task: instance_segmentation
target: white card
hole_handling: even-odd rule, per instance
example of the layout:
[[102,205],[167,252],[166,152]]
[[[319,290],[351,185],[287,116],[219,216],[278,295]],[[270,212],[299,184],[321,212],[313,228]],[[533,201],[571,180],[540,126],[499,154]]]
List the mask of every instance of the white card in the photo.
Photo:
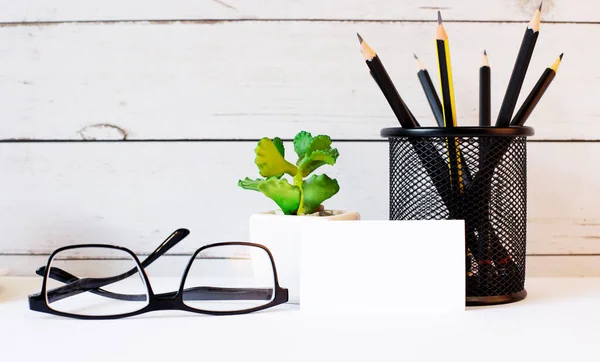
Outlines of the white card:
[[375,221],[361,220],[314,223],[302,233],[300,290],[301,294],[300,310],[307,313],[330,315],[335,314],[384,314],[388,315],[445,314],[465,311],[465,249],[464,220],[432,221]]

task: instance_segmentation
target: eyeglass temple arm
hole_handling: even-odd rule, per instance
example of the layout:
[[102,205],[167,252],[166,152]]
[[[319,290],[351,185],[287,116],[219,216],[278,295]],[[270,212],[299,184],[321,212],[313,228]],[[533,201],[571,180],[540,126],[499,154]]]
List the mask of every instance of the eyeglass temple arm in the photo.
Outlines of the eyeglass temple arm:
[[[89,278],[75,279],[70,283],[54,289],[46,291],[48,302],[52,302],[93,290],[98,290],[103,286],[123,280],[136,273],[138,270],[130,271],[113,277],[99,278]],[[107,293],[103,289],[101,293]]]
[[[80,279],[73,275],[59,268],[52,267],[50,273],[54,276],[56,280],[69,284],[51,291],[47,293],[48,297],[48,302],[54,302],[78,294],[88,291],[97,295],[113,299],[128,301],[145,301],[147,297],[145,294],[125,294],[115,293],[98,288],[94,288],[92,284],[103,283],[109,278],[88,278]],[[274,292],[272,288],[227,288],[205,286],[185,289],[183,292],[185,300],[270,300]],[[157,298],[173,298],[178,292],[170,292],[156,295]]]
[[181,228],[175,231],[160,245],[143,261],[141,263],[142,269],[147,267],[173,247],[190,234],[189,230]]
[[[109,278],[90,278],[80,279],[72,275],[57,268],[51,268],[49,275],[50,278],[62,281],[65,279],[71,279],[70,284],[48,291],[47,295],[49,299],[58,300],[92,290],[98,290],[102,295],[107,292],[103,290],[99,290],[101,287],[124,279],[136,273],[138,268],[133,268],[126,272]],[[189,230],[181,228],[175,231],[152,252],[141,264],[143,268],[147,267],[179,242],[189,235]],[[46,272],[46,267],[42,267],[36,270],[36,274],[43,276]],[[58,270],[62,271],[64,275],[57,275]],[[83,284],[85,282],[89,284]]]
[[[186,289],[183,292],[183,299],[186,300],[204,301],[215,300],[270,300],[274,292],[274,288],[233,288],[204,286],[199,286]],[[163,293],[155,296],[158,298],[163,298],[167,299],[172,298],[177,294],[177,292]]]
[[[147,267],[173,247],[190,234],[189,230],[181,228],[175,231],[156,248],[145,260],[141,262],[141,267],[146,268]],[[36,270],[36,274],[40,276],[44,276],[46,272],[46,266],[42,266]],[[52,278],[58,280],[57,278],[53,278],[52,275],[48,275]],[[129,271],[134,271],[137,269],[134,268]]]
[[49,277],[69,285],[64,286],[48,291],[47,290],[48,301],[53,302],[82,293],[87,292],[101,296],[114,299],[132,301],[145,300],[147,295],[131,295],[114,293],[100,288],[93,288],[87,289],[90,285],[82,285],[79,278],[59,268],[52,267],[50,271]]

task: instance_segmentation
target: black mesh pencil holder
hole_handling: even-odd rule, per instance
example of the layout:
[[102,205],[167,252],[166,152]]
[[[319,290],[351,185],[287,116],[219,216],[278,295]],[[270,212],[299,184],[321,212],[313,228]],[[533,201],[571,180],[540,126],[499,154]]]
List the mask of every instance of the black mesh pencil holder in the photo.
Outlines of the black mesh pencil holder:
[[514,127],[506,128],[484,127],[430,128],[386,128],[381,131],[381,136],[389,139],[389,220],[432,220],[459,219],[465,221],[466,305],[484,305],[514,302],[524,299],[527,294],[525,289],[527,200],[526,137],[535,134],[531,127]]

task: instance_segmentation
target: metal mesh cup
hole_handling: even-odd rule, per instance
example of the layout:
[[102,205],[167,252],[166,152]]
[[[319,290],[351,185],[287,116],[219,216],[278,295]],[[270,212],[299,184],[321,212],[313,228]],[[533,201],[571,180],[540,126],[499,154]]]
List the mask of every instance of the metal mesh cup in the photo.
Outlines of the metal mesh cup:
[[386,128],[381,131],[381,136],[389,139],[389,220],[432,220],[459,219],[465,221],[466,287],[466,305],[483,305],[507,303],[524,299],[527,294],[524,287],[526,262],[526,221],[527,200],[526,137],[535,134],[531,127],[514,127],[506,128],[484,127],[430,128]]

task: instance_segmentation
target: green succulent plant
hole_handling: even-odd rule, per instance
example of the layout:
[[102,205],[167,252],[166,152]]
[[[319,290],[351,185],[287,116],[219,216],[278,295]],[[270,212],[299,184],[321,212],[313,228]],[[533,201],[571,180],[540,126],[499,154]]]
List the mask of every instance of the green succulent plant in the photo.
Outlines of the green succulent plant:
[[[340,190],[337,180],[329,178],[326,174],[308,176],[322,165],[334,165],[339,155],[338,150],[330,147],[332,142],[329,136],[321,135],[314,137],[308,132],[302,131],[295,136],[293,143],[298,159],[295,165],[285,160],[285,151],[283,143],[280,138],[263,138],[259,141],[255,151],[256,156],[255,163],[258,167],[260,175],[265,178],[251,179],[247,177],[243,180],[238,180],[238,186],[244,189],[262,192],[266,196],[273,200],[286,215],[299,215],[310,214],[316,211],[324,201],[335,195]],[[283,176],[287,174],[293,178],[293,185]]]

